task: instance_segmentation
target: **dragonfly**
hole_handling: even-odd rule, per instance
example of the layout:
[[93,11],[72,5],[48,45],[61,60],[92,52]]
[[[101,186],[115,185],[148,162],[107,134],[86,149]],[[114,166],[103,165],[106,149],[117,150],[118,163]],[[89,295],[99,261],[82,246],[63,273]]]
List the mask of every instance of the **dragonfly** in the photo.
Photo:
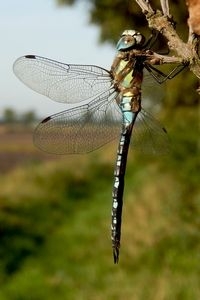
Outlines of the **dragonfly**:
[[114,139],[119,138],[119,143],[117,152],[116,165],[114,171],[114,178],[112,198],[111,235],[114,263],[119,261],[123,199],[126,167],[129,145],[153,153],[160,153],[168,151],[168,139],[166,130],[161,124],[141,107],[141,89],[143,81],[143,73],[145,69],[160,83],[172,78],[179,72],[175,70],[166,75],[152,65],[148,58],[150,51],[152,38],[146,41],[144,36],[140,32],[133,30],[125,30],[116,45],[117,53],[114,59],[110,71],[95,65],[68,64],[35,55],[26,55],[19,58],[15,61],[13,68],[15,75],[26,85],[33,90],[55,101],[67,104],[66,110],[52,115],[44,119],[35,129],[33,139],[36,146],[46,152],[57,154],[77,154],[90,152],[101,147]]

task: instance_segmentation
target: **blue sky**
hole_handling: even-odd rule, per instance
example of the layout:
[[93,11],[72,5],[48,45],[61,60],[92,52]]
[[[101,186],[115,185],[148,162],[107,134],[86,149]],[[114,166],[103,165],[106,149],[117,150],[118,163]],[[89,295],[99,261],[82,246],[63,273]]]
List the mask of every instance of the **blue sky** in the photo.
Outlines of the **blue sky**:
[[33,1],[21,0],[16,1],[10,0],[0,0],[0,63],[1,67],[0,72],[0,116],[5,108],[9,107],[13,108],[19,113],[34,109],[38,115],[43,116],[52,114],[66,108],[65,105],[54,102],[43,96],[36,93],[25,86],[16,78],[12,71],[12,63],[19,57],[26,54],[35,54],[43,56],[67,63],[94,64],[102,66],[109,69],[115,54],[115,49],[108,45],[98,45],[98,38],[99,32],[98,27],[89,25],[88,17],[88,11],[83,2],[77,6],[73,7],[58,7],[55,0],[31,0]]

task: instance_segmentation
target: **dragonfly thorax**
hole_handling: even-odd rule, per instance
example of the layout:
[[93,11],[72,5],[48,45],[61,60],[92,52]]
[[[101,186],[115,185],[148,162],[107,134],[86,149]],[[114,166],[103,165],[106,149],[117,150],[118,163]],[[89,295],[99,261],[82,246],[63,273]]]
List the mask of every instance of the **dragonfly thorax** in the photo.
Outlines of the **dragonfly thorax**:
[[134,30],[126,30],[122,33],[121,37],[118,42],[116,47],[118,51],[127,51],[133,49],[141,49],[144,44],[145,40],[145,38],[141,33]]

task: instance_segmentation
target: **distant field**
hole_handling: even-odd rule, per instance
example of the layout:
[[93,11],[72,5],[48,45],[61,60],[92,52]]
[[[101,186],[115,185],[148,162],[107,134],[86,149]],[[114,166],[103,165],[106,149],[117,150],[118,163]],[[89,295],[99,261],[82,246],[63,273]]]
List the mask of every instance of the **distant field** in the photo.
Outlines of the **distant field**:
[[39,150],[34,146],[32,138],[33,130],[28,128],[28,129],[20,125],[14,125],[10,126],[0,125],[0,173],[4,173],[9,171],[20,165],[23,165],[35,162],[39,162],[44,160],[48,160],[59,159],[61,156],[47,154]]

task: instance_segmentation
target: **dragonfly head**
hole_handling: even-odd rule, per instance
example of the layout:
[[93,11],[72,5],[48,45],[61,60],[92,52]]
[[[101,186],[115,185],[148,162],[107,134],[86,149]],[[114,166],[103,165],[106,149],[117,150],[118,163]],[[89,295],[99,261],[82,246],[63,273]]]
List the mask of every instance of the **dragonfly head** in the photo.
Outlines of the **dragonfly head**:
[[142,49],[140,48],[144,45],[145,39],[145,37],[140,33],[134,30],[126,30],[122,33],[121,37],[118,42],[116,47],[118,51],[125,51],[133,49]]

